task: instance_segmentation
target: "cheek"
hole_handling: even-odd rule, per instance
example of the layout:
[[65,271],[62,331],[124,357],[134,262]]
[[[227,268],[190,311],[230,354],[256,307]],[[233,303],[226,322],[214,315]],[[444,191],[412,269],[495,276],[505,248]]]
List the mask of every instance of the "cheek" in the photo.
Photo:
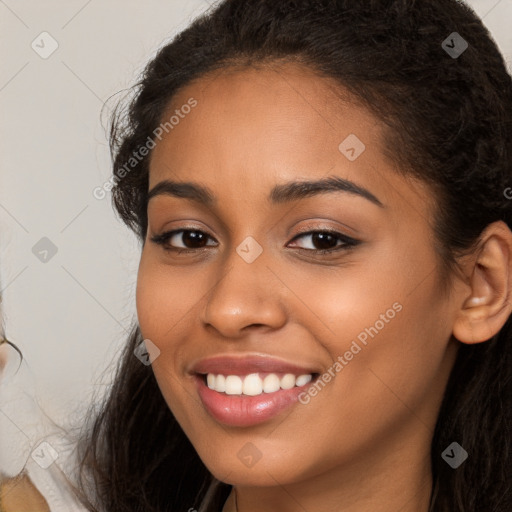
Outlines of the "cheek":
[[303,301],[295,303],[295,320],[311,333],[332,361],[331,372],[335,377],[331,378],[326,374],[332,394],[332,402],[357,413],[362,417],[371,416],[378,410],[385,416],[405,407],[398,397],[411,406],[419,406],[431,391],[433,384],[444,370],[445,351],[451,332],[449,319],[445,305],[440,299],[434,255],[416,249],[412,245],[402,251],[380,250],[377,259],[367,258],[356,264],[353,271],[350,267],[334,271],[329,275],[294,275],[294,293]]
[[201,296],[199,286],[191,285],[190,277],[183,272],[166,266],[159,262],[152,252],[144,249],[140,263],[137,280],[136,297],[136,304],[138,320],[143,339],[150,339],[161,352],[151,365],[159,388],[168,406],[173,412],[177,420],[182,424],[188,425],[185,416],[183,404],[179,399],[183,387],[177,382],[181,377],[182,368],[180,367],[182,347],[174,341],[179,338],[175,334],[177,328],[182,329],[190,315],[194,313],[194,307]]
[[185,320],[191,315],[197,314],[197,309],[205,289],[202,283],[203,274],[198,268],[193,271],[184,268],[167,266],[158,261],[153,254],[143,252],[139,267],[136,294],[136,305],[139,324],[143,335],[148,338],[156,340],[157,344],[171,339],[172,330],[176,324]]
[[[338,457],[349,457],[350,446],[371,447],[409,432],[417,439],[433,430],[437,415],[437,408],[441,400],[449,368],[445,366],[445,347],[447,342],[433,320],[426,319],[424,305],[405,300],[401,310],[393,308],[394,317],[385,306],[372,311],[363,322],[349,321],[346,333],[328,346],[333,360],[339,363],[333,367],[334,377],[324,390],[320,391],[318,397],[312,399],[311,404],[316,416],[322,417],[327,431],[343,432],[348,444],[342,444],[333,461]],[[340,332],[343,326],[340,320],[339,326]],[[325,400],[319,396],[325,394]],[[379,316],[382,312],[384,320]]]
[[181,423],[183,404],[179,399],[183,392],[183,387],[179,380],[184,378],[184,363],[187,359],[187,353],[190,349],[190,336],[198,317],[201,305],[204,305],[204,294],[212,285],[207,279],[207,274],[200,268],[171,267],[162,263],[154,252],[146,250],[142,255],[137,278],[136,303],[138,321],[143,338],[151,340],[160,350],[160,356],[153,362],[152,366],[157,382],[168,405]]

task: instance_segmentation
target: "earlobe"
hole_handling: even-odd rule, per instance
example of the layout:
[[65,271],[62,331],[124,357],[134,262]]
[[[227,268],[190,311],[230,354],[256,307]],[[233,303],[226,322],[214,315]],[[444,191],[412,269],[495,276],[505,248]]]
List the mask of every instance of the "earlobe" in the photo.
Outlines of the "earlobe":
[[455,320],[453,328],[453,334],[455,338],[464,343],[472,344],[487,341],[499,332],[511,314],[512,285],[511,281],[512,271],[512,234],[505,222],[499,221],[489,225],[481,235],[478,250],[470,265],[469,272],[469,279],[470,293],[464,300]]

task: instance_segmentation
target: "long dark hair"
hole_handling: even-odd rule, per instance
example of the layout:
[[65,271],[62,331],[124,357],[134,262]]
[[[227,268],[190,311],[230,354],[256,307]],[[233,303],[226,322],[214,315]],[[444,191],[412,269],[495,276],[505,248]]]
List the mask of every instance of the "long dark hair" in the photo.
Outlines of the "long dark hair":
[[[144,242],[147,228],[148,156],[127,169],[126,164],[152,136],[173,97],[184,86],[214,70],[284,61],[301,63],[345,87],[387,126],[386,153],[401,173],[421,178],[435,192],[437,207],[434,223],[436,244],[448,288],[451,274],[457,270],[457,257],[474,248],[477,238],[487,225],[500,219],[512,227],[512,203],[503,193],[512,183],[512,82],[501,55],[486,28],[470,8],[456,0],[224,0],[194,22],[160,50],[146,68],[130,102],[113,117],[111,135],[114,174],[113,203],[120,217]],[[119,364],[110,393],[94,412],[80,446],[83,489],[94,488],[91,510],[114,512],[155,511],[220,510],[232,487],[215,479],[206,468],[164,401],[150,366],[144,366],[132,353],[142,337],[135,326]],[[436,426],[431,451],[433,479],[430,512],[512,511],[510,475],[511,451],[511,422],[512,329],[510,317],[500,332],[487,342],[461,346],[447,387]],[[468,460],[454,471],[440,456],[444,449],[456,440],[469,454]],[[469,45],[461,55],[452,55],[442,43],[450,36]]]

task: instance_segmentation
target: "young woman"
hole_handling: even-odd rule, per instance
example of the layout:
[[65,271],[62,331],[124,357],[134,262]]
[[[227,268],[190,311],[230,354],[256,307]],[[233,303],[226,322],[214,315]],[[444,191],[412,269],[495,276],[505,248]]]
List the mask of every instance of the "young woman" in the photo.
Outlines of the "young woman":
[[114,119],[111,141],[114,159],[113,198],[118,214],[139,236],[143,246],[137,284],[137,320],[108,396],[80,444],[83,491],[93,511],[257,511],[504,512],[512,508],[510,476],[512,235],[512,108],[512,82],[498,49],[480,20],[467,6],[455,0],[224,0],[159,51],[147,67],[131,104]]

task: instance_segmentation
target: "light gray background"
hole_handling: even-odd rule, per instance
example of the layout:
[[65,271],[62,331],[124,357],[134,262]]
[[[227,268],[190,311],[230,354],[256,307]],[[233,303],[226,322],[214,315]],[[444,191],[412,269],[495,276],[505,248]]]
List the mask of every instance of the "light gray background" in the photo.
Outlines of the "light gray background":
[[[100,109],[109,97],[133,84],[142,68],[158,47],[210,6],[206,0],[70,0],[64,1],[0,0],[0,113],[1,184],[0,190],[0,287],[7,335],[21,348],[26,359],[24,383],[26,394],[37,394],[38,403],[50,417],[65,425],[78,406],[87,403],[100,374],[116,357],[135,315],[135,284],[139,250],[136,240],[114,215],[108,195],[103,201],[93,198],[92,190],[110,177],[110,159],[104,128],[114,99],[108,102],[101,118]],[[512,0],[473,0],[468,2],[485,21],[512,69]],[[41,58],[30,46],[44,30],[58,42],[58,49],[47,59]],[[43,237],[49,238],[59,251],[44,264],[32,253],[32,247]],[[11,421],[11,429],[30,430],[19,402],[16,411],[5,406],[0,412]]]

